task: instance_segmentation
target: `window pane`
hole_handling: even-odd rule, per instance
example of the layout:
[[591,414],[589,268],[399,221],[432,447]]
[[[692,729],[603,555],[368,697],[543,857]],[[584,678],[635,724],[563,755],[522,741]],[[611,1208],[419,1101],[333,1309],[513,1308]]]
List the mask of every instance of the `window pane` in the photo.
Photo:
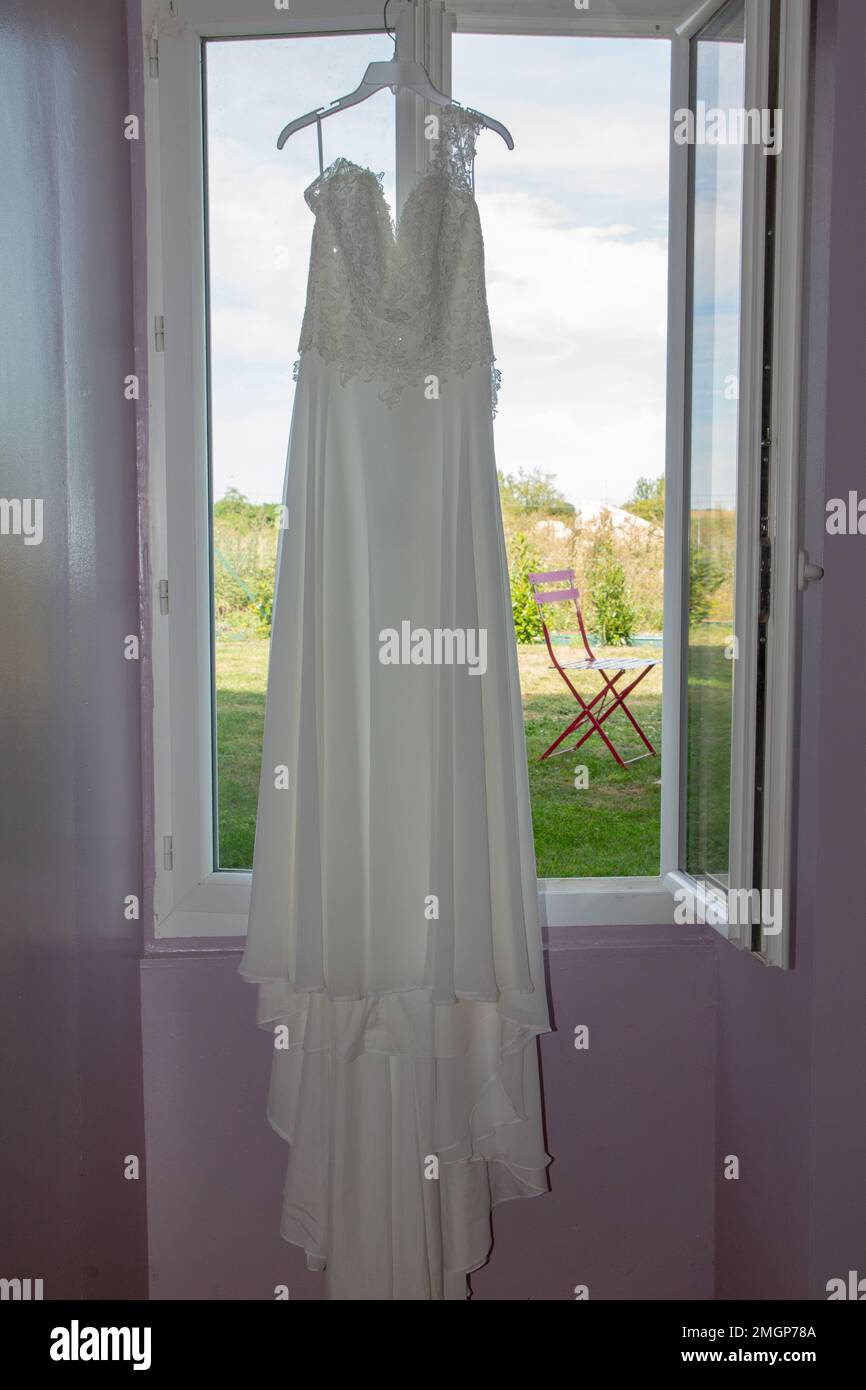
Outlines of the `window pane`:
[[[689,584],[687,665],[687,722],[685,866],[689,873],[726,885],[728,873],[732,693],[735,649],[733,644],[738,403],[743,146],[730,125],[722,143],[697,142],[692,146],[693,200],[691,247],[690,444],[687,472],[689,507]],[[744,33],[742,0],[734,0],[693,41],[694,84],[692,108],[699,113],[695,134],[700,134],[700,113],[742,111],[744,104]]]
[[[319,172],[315,125],[297,134],[278,153],[275,139],[286,122],[356,88],[368,61],[390,58],[393,45],[383,33],[206,42],[205,50],[210,452],[212,526],[215,818],[215,863],[222,869],[251,868],[260,766],[278,519],[294,390],[292,375],[306,294],[312,218],[302,193]],[[385,193],[393,208],[395,153],[394,99],[386,91],[322,124],[325,166],[341,155],[383,174]]]
[[[454,97],[505,122],[516,140],[513,152],[489,132],[479,139],[475,186],[485,236],[485,261],[493,343],[502,376],[495,439],[521,678],[537,870],[545,878],[650,875],[659,873],[661,758],[649,756],[622,767],[596,733],[578,747],[585,728],[576,730],[546,760],[542,757],[580,710],[546,649],[526,573],[574,569],[593,652],[610,661],[613,679],[619,658],[634,662],[662,656],[669,99],[670,46],[665,40],[457,33],[452,47]],[[660,753],[662,666],[654,665],[628,699],[630,708]],[[574,607],[562,602],[545,606],[554,651],[562,664],[586,659]],[[623,711],[614,710],[603,727],[625,760],[648,753]],[[598,671],[567,671],[587,703],[603,689]],[[640,667],[629,667],[619,689],[641,674]]]

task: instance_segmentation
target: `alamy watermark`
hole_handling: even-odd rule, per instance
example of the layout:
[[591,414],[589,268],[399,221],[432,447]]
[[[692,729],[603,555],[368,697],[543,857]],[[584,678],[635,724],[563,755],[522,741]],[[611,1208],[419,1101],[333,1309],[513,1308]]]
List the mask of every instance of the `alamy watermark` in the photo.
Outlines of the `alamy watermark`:
[[0,1278],[0,1301],[41,1301],[43,1297],[43,1278]]
[[151,1365],[151,1327],[111,1327],[81,1326],[77,1319],[73,1319],[69,1327],[57,1326],[51,1332],[50,1358],[54,1361],[120,1361],[131,1362],[133,1370],[148,1370]]
[[14,535],[23,537],[25,545],[40,545],[43,539],[43,498],[0,498],[0,536]]
[[387,628],[380,631],[378,659],[382,665],[404,665],[467,666],[470,675],[484,675],[487,668],[487,630],[483,628],[476,629],[448,628],[413,628],[410,620],[403,619],[399,629]]
[[832,498],[826,502],[826,532],[830,535],[866,535],[866,497],[861,498],[855,490],[850,490],[846,498]]
[[709,107],[705,101],[698,100],[693,111],[689,108],[678,108],[674,114],[673,140],[680,145],[736,146],[749,144],[762,146],[764,155],[779,155],[782,147],[782,108],[728,108]]
[[857,1270],[848,1270],[847,1279],[840,1277],[834,1277],[827,1281],[826,1288],[828,1301],[866,1301],[866,1278],[861,1278]]
[[783,897],[781,889],[732,889],[722,890],[701,880],[696,880],[697,890],[687,888],[677,889],[674,894],[674,922],[683,925],[704,925],[717,926],[726,923],[733,925],[760,925],[763,935],[772,936],[780,934],[782,929],[782,909]]

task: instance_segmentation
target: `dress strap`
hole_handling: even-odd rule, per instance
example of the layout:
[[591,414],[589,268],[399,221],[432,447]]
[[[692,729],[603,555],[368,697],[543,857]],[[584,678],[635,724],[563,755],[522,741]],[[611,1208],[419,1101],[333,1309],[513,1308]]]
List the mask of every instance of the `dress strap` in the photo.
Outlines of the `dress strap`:
[[453,104],[444,110],[440,119],[440,138],[433,157],[433,167],[444,173],[454,182],[462,186],[474,195],[475,189],[475,159],[477,135],[484,126],[483,117],[470,109]]

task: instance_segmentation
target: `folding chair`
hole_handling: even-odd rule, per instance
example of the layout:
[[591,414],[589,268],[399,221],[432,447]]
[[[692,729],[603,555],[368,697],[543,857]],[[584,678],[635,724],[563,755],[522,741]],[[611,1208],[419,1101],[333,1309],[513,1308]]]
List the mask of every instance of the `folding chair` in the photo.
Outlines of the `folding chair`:
[[[617,763],[623,767],[657,753],[654,747],[626,703],[627,698],[655,665],[661,664],[661,659],[627,658],[596,658],[589,644],[581,608],[580,595],[572,569],[530,574],[529,579],[541,619],[546,644],[553,666],[558,671],[581,710],[579,716],[567,726],[538,760],[542,761],[557,753],[574,753],[596,732],[600,737]],[[573,601],[586,657],[577,661],[559,662],[545,618],[545,606],[553,603]],[[602,726],[618,708],[625,714],[649,751],[629,759],[623,759]],[[602,681],[601,689],[587,704],[568,675],[568,671],[597,671]],[[577,743],[568,749],[558,747],[585,722],[589,725]],[[627,670],[640,672],[623,689],[616,689],[617,683]],[[565,583],[565,587],[544,590],[539,586]]]

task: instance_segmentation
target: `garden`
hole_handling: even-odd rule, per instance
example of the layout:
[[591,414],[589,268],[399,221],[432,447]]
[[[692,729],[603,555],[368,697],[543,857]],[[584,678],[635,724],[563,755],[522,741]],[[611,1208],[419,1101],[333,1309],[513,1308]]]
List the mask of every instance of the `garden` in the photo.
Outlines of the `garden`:
[[[540,761],[541,755],[577,713],[575,702],[550,661],[528,575],[541,570],[574,569],[581,592],[584,617],[595,656],[661,657],[662,653],[664,480],[640,480],[622,507],[574,509],[547,477],[538,472],[499,477],[523,703],[537,867],[540,878],[654,874],[659,867],[660,757],[646,757],[621,769],[595,734],[579,750]],[[233,490],[214,505],[214,581],[219,867],[248,868],[252,861],[265,703],[279,507],[250,502]],[[734,546],[732,518],[722,512],[693,516],[690,568],[689,683],[696,697],[690,718],[704,775],[724,790],[730,713],[730,661],[725,659],[732,601],[729,558]],[[628,701],[657,751],[661,752],[662,665],[656,665]],[[584,653],[573,605],[555,604],[546,609],[560,660],[578,659]],[[646,751],[625,715],[616,711],[604,726],[626,760]],[[717,855],[726,830],[714,808],[725,799],[716,795],[694,822]],[[578,687],[584,695],[599,688],[597,673],[583,673]],[[562,745],[570,750],[578,736]]]

